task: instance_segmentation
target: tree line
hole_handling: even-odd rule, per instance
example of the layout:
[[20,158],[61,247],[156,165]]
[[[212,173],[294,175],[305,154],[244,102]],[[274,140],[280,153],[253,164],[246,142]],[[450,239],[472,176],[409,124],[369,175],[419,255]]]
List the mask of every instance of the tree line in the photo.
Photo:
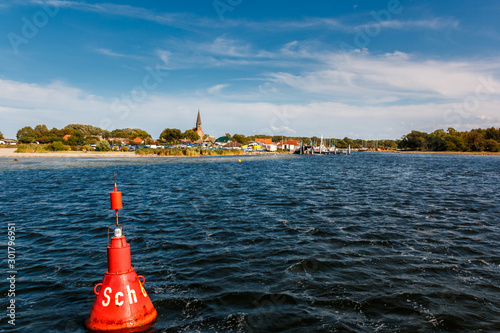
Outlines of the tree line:
[[[500,128],[491,127],[486,129],[473,129],[469,131],[458,131],[452,128],[445,130],[439,129],[431,133],[422,132],[414,130],[397,140],[374,140],[352,139],[347,137],[341,138],[326,138],[322,141],[326,146],[333,145],[339,148],[365,148],[374,149],[378,148],[387,149],[397,149],[423,151],[481,151],[500,152]],[[137,128],[116,129],[111,131],[89,125],[75,124],[70,124],[61,129],[53,128],[49,130],[44,124],[33,127],[27,126],[19,130],[16,136],[19,143],[33,143],[37,142],[49,144],[55,143],[59,146],[65,145],[73,147],[99,143],[101,137],[107,141],[111,138],[122,138],[132,140],[139,136],[146,144],[161,143],[177,144],[185,139],[192,141],[200,140],[198,133],[190,129],[183,132],[175,128],[167,128],[163,130],[158,139],[154,140],[148,132]],[[242,134],[232,134],[226,133],[225,136],[236,142],[244,145],[259,138],[270,138],[274,143],[283,140],[296,140],[308,144],[318,145],[322,139],[315,136],[311,137],[286,136],[278,135],[254,135],[246,136]],[[0,140],[4,137],[0,131]],[[122,143],[110,141],[112,143]]]
[[[469,131],[458,131],[449,127],[447,131],[439,129],[431,133],[422,132],[414,130],[407,134],[396,140],[373,140],[353,139],[346,137],[342,139],[338,138],[324,138],[323,143],[327,146],[332,144],[339,148],[347,148],[349,145],[351,148],[388,149],[395,149],[425,151],[461,151],[465,152],[480,151],[500,152],[500,128],[491,127],[486,129],[473,129]],[[301,141],[305,144],[313,143],[313,145],[318,145],[322,139],[315,137],[293,137],[260,135],[246,136],[239,134],[229,135],[227,132],[226,135],[234,141],[245,144],[258,138],[271,138],[273,142],[278,142],[284,139]]]
[[495,152],[500,152],[500,128],[491,127],[486,129],[473,129],[469,131],[465,131],[461,132],[451,128],[446,131],[439,129],[431,133],[427,133],[414,130],[403,136],[398,145],[399,149],[425,151],[454,151],[471,152],[475,151],[480,152],[484,151]]
[[[37,125],[33,128],[29,126],[24,127],[17,132],[16,137],[19,143],[33,143],[37,142],[46,143],[60,142],[64,141],[67,145],[74,146],[72,145],[93,144],[99,142],[101,138],[105,139],[112,138],[123,138],[132,140],[137,137],[144,139],[150,138],[150,134],[143,130],[135,128],[117,129],[110,131],[89,125],[74,124],[70,124],[61,129],[53,128],[49,130],[46,125],[42,124],[43,125]],[[69,135],[66,140],[63,138],[67,135]]]

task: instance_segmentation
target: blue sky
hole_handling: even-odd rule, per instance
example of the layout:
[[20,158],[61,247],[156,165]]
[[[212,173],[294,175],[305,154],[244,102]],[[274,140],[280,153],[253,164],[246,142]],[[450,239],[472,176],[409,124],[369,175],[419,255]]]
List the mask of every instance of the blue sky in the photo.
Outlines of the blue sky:
[[132,127],[142,128],[157,138],[162,130],[167,127],[185,130],[194,127],[198,108],[201,112],[204,132],[217,136],[227,133],[339,137],[374,139],[396,139],[414,129],[429,132],[439,128],[453,127],[460,130],[500,126],[500,3],[496,1],[312,0],[305,2],[244,0],[170,1],[31,1],[9,0],[0,4],[0,129],[5,137],[15,137],[18,128],[40,124],[60,128],[70,123],[89,124],[109,129]]

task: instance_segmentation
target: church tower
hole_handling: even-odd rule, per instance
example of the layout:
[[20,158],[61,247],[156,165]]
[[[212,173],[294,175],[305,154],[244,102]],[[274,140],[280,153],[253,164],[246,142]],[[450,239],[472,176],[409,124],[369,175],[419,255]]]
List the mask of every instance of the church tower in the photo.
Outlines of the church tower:
[[196,124],[196,131],[202,130],[201,129],[201,124],[202,124],[200,115],[200,111],[198,109],[198,112]]
[[200,111],[198,110],[197,120],[196,122],[196,126],[197,127],[193,128],[193,131],[197,132],[201,140],[204,136],[205,135],[203,131],[201,126],[202,124],[201,120]]

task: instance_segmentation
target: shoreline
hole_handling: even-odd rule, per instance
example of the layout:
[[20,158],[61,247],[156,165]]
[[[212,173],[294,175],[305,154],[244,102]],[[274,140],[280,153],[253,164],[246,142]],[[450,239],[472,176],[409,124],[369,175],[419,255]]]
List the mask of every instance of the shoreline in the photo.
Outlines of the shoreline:
[[14,151],[18,148],[0,148],[0,157],[8,157],[12,158],[23,157],[141,157],[134,152],[91,152],[73,151],[55,152],[33,153],[19,153]]
[[480,156],[478,155],[487,156],[500,156],[500,152],[471,152],[449,151],[390,151],[386,150],[384,151],[378,151],[376,152],[387,153],[392,153],[413,154],[425,154],[446,155],[475,155]]
[[[104,157],[108,158],[113,157],[139,158],[144,157],[199,157],[197,156],[159,156],[154,154],[142,155],[135,154],[135,152],[117,152],[113,151],[103,152],[92,151],[90,152],[74,151],[34,153],[19,153],[14,151],[18,148],[0,148],[0,158],[5,157],[7,158],[28,157],[90,157],[95,158]],[[500,156],[500,152],[469,152],[447,151],[441,151],[437,152],[433,151],[373,151],[379,153],[390,153],[413,154],[423,154],[446,155],[465,155],[488,156]],[[285,152],[253,152],[251,153],[241,152],[241,154],[225,155],[223,156],[247,156],[275,154],[292,154]]]
[[[90,152],[74,151],[60,151],[37,153],[19,153],[14,151],[18,148],[0,148],[0,157],[10,158],[37,157],[41,158],[46,157],[90,157],[95,158],[104,157],[108,158],[113,157],[140,158],[145,157],[203,157],[205,155],[193,156],[178,156],[174,155],[170,156],[159,156],[155,154],[140,155],[133,152],[124,152],[116,151],[100,152],[94,151]],[[247,153],[242,151],[241,154],[221,155],[206,155],[207,156],[246,156],[265,155],[288,154],[292,154],[290,153],[262,152],[255,152]]]

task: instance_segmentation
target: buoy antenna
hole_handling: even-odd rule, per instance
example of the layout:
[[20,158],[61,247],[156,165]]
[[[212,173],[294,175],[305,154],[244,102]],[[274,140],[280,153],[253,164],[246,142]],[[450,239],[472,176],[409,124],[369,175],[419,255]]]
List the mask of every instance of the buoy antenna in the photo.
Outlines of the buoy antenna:
[[115,210],[116,220],[116,226],[119,226],[119,217],[118,210],[122,208],[122,192],[117,191],[116,174],[115,172],[114,175],[114,192],[110,192],[111,209]]

